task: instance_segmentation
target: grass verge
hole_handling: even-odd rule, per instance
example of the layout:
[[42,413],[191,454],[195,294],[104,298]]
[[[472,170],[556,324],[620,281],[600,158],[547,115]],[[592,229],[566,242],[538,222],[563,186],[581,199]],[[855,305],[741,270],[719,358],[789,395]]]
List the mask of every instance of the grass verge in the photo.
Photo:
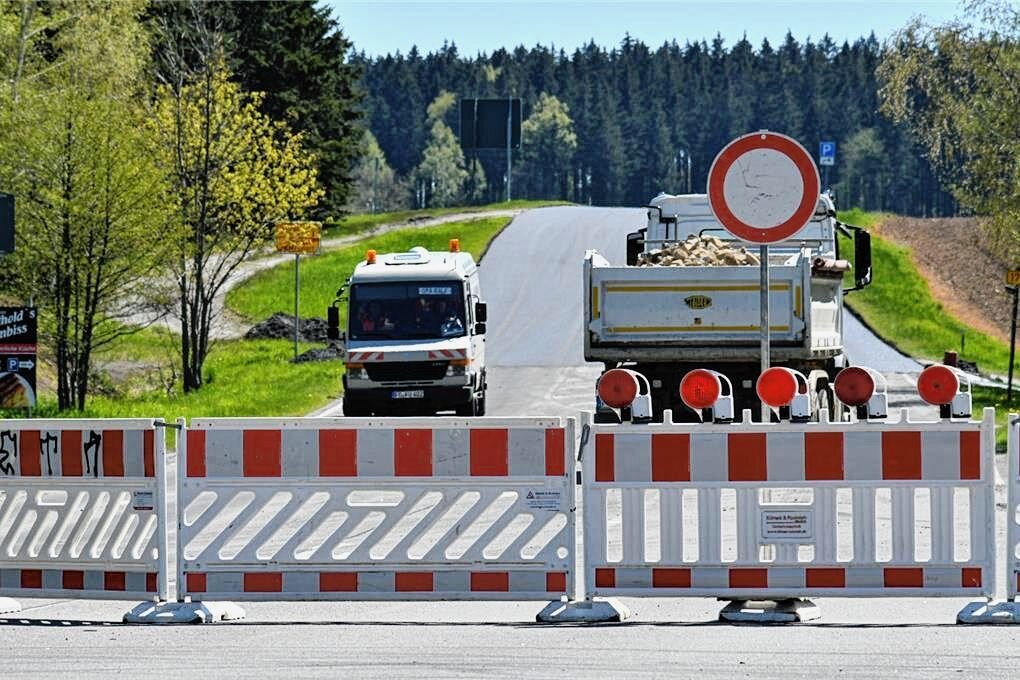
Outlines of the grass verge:
[[[962,359],[975,362],[982,371],[1004,374],[1008,371],[1009,353],[1007,344],[966,326],[951,315],[932,296],[927,282],[915,266],[909,248],[898,246],[873,234],[872,239],[873,269],[873,284],[846,297],[847,304],[881,336],[910,356],[941,362],[945,350],[957,351]],[[840,214],[841,220],[855,225],[870,227],[880,222],[884,215],[855,210]],[[852,259],[853,247],[849,239],[841,237],[841,254]]]
[[[847,296],[846,302],[877,334],[904,353],[917,358],[940,362],[946,350],[957,351],[961,359],[974,362],[981,371],[1006,374],[1009,363],[1009,349],[1007,345],[983,333],[967,327],[946,311],[932,295],[927,282],[915,266],[910,249],[892,243],[872,234],[873,283],[868,287]],[[998,448],[1004,451],[1006,436],[1005,422],[1010,405],[1005,402],[1005,390],[987,387],[973,387],[972,394],[975,416],[979,418],[982,407],[993,406],[996,410]],[[855,209],[838,214],[841,221],[870,229],[880,224],[888,215]],[[853,244],[849,239],[840,236],[840,255],[853,261]],[[1012,408],[1016,410],[1019,399],[1015,398]]]
[[372,213],[355,214],[344,217],[338,223],[324,226],[324,235],[329,236],[349,235],[361,233],[379,225],[404,222],[414,219],[424,219],[453,214],[484,212],[498,210],[526,209],[570,204],[564,201],[530,200],[519,199],[506,202],[500,202],[476,206],[463,206],[389,212],[385,213]]
[[[425,228],[412,228],[394,231],[367,239],[357,244],[303,260],[301,266],[301,286],[300,313],[302,317],[324,317],[328,306],[332,303],[337,288],[345,282],[358,262],[363,260],[366,248],[373,248],[380,253],[405,251],[411,247],[420,245],[430,250],[447,251],[450,238],[459,238],[462,250],[479,257],[488,244],[510,221],[510,217],[489,217]],[[260,272],[227,294],[227,307],[250,320],[259,321],[278,311],[293,311],[294,281],[294,263],[288,263]]]

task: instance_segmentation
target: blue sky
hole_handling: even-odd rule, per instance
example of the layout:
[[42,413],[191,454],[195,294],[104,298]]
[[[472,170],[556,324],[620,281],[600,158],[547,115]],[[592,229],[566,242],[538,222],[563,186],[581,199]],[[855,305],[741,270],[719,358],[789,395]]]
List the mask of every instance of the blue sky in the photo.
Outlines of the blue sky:
[[938,24],[964,14],[959,0],[887,0],[883,1],[791,0],[780,2],[758,2],[723,0],[712,2],[688,0],[619,2],[607,0],[524,2],[502,0],[445,2],[381,0],[328,0],[328,4],[357,50],[373,56],[399,51],[405,54],[415,43],[423,53],[440,48],[444,41],[455,42],[461,55],[474,55],[482,51],[489,53],[500,47],[551,45],[570,51],[592,39],[602,46],[617,46],[626,33],[654,47],[674,38],[678,43],[712,38],[719,32],[729,47],[745,33],[756,48],[765,37],[774,45],[782,40],[789,29],[800,42],[809,37],[815,40],[827,33],[838,43],[874,32],[880,40],[889,36],[916,15],[923,15]]

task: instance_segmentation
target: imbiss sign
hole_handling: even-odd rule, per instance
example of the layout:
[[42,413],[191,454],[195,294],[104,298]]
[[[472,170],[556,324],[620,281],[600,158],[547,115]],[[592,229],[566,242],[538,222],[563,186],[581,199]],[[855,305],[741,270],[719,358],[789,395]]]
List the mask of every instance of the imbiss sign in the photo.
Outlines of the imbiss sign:
[[33,307],[0,307],[0,408],[30,408],[35,406],[36,402],[37,309]]

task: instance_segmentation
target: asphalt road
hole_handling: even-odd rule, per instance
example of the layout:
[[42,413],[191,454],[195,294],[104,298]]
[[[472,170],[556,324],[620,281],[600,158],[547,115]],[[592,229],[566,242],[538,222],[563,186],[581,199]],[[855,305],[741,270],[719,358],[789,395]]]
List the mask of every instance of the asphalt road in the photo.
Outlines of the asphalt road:
[[[1020,666],[1020,627],[963,627],[952,624],[965,600],[821,599],[822,620],[783,628],[715,624],[720,604],[711,599],[648,599],[625,601],[635,615],[628,623],[597,626],[544,626],[533,622],[543,603],[246,603],[246,621],[198,627],[159,628],[116,624],[130,603],[84,601],[24,600],[25,612],[0,618],[0,666],[3,678],[203,675],[218,678],[265,676],[294,678],[571,677],[774,677],[793,678],[848,677],[957,678],[977,673],[984,678],[1013,678]],[[581,354],[581,262],[585,249],[598,248],[612,261],[623,260],[624,235],[641,223],[644,211],[569,207],[534,210],[522,214],[493,244],[483,264],[483,287],[489,303],[490,412],[494,415],[572,415],[591,406],[597,367],[585,366]],[[848,316],[849,354],[888,374],[892,405],[918,407],[912,384],[919,366],[886,347]],[[1000,538],[1004,527],[1004,504],[997,518]]]

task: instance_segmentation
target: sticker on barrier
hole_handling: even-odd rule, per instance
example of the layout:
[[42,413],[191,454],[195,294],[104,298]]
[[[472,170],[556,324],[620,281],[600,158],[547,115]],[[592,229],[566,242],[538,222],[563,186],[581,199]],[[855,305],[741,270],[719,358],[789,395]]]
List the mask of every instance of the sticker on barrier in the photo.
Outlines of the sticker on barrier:
[[593,425],[582,463],[586,581],[588,596],[707,596],[738,600],[779,600],[817,596],[880,597],[991,597],[994,591],[994,411],[987,409],[981,422],[950,420],[927,423],[846,423]]
[[179,563],[182,594],[196,600],[549,599],[572,593],[575,552],[573,420],[525,418],[433,419],[200,419],[188,426],[179,463]]
[[164,431],[152,420],[125,420],[6,420],[0,423],[0,596],[18,597],[113,599],[166,599],[168,587],[166,524],[159,521],[165,512],[165,458]]

